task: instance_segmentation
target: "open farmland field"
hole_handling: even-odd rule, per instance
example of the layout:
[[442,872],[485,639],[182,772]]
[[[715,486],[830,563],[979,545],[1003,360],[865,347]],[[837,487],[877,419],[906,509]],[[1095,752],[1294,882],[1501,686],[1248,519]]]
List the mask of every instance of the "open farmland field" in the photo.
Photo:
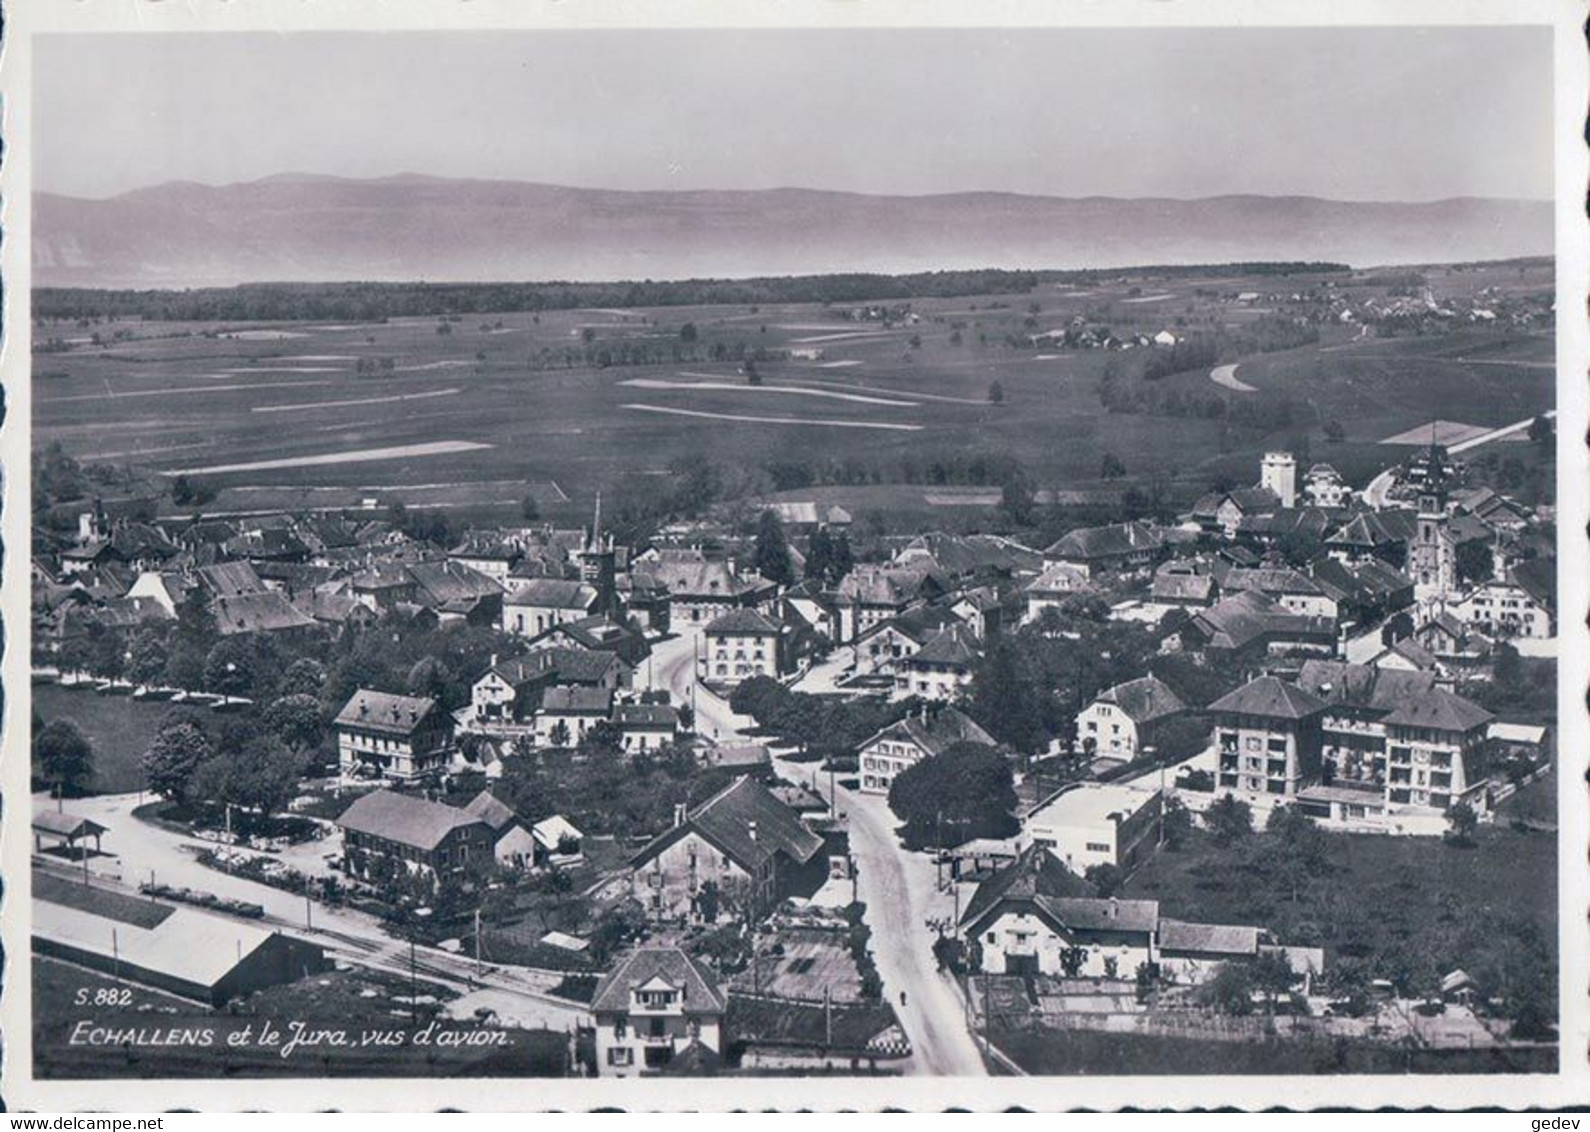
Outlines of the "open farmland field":
[[[1420,424],[1432,403],[1450,420],[1482,427],[1513,422],[1552,405],[1551,334],[1489,328],[1415,338],[1354,341],[1357,326],[1327,325],[1315,346],[1241,359],[1234,375],[1258,392],[1216,385],[1205,368],[1145,385],[1231,399],[1283,397],[1294,403],[1293,420],[1277,429],[1197,416],[1105,411],[1098,384],[1107,366],[1130,370],[1148,350],[1118,352],[1033,345],[1028,338],[1081,319],[1121,334],[1236,332],[1273,312],[1267,300],[1232,301],[1247,290],[1280,299],[1320,284],[1320,277],[1171,275],[1161,278],[1121,276],[1101,284],[1043,282],[1028,294],[914,300],[914,322],[855,321],[815,303],[519,312],[395,318],[373,323],[314,321],[260,323],[55,322],[38,327],[34,392],[35,443],[59,441],[72,456],[199,478],[220,491],[206,512],[354,506],[366,498],[451,509],[463,517],[503,516],[531,495],[552,518],[584,512],[594,492],[628,473],[659,473],[678,457],[704,455],[724,465],[755,469],[782,462],[854,467],[844,482],[888,486],[917,462],[990,452],[1019,459],[1040,491],[1094,488],[1106,452],[1123,458],[1131,478],[1161,474],[1193,493],[1232,469],[1247,479],[1263,449],[1311,435],[1315,453],[1360,482],[1402,455],[1379,441]],[[940,511],[985,512],[993,501],[924,500],[919,485],[912,504]],[[1342,276],[1341,293],[1383,294],[1373,276]],[[1348,442],[1324,448],[1322,426],[1333,418],[1344,424]],[[763,351],[755,387],[733,358]],[[1549,264],[1517,284],[1549,287]],[[1458,272],[1463,286],[1492,286],[1480,272]],[[1004,400],[989,403],[995,381]]]

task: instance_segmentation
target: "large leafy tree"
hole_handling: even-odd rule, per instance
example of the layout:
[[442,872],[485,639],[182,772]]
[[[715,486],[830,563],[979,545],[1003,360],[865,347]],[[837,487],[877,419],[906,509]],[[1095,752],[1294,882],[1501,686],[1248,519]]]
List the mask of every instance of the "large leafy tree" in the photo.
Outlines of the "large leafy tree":
[[171,634],[159,625],[148,625],[139,628],[132,638],[129,648],[131,656],[127,671],[129,678],[141,684],[156,684],[166,677]]
[[967,706],[970,713],[991,735],[1019,751],[1030,753],[1038,751],[1047,743],[1048,733],[1041,708],[1040,689],[1036,686],[1035,673],[1023,663],[1015,645],[1001,641],[982,659],[975,670]]
[[84,789],[92,779],[94,767],[94,752],[91,742],[74,722],[64,719],[58,719],[36,731],[33,742],[34,763],[38,777],[48,782],[62,793]]
[[263,721],[268,731],[274,735],[289,749],[295,752],[304,752],[319,746],[325,734],[325,722],[318,699],[314,695],[300,693],[284,696],[274,701],[264,712]]
[[901,837],[909,848],[937,843],[952,844],[973,837],[1005,837],[1015,832],[1017,824],[1012,814],[1017,804],[1011,765],[1003,753],[987,745],[961,742],[908,768],[895,778],[889,793],[889,807],[906,823]]
[[303,757],[271,737],[256,737],[253,742],[234,746],[212,755],[197,767],[192,778],[191,791],[192,797],[211,803],[233,805],[264,818],[285,808],[293,796],[304,768]]
[[1204,817],[1205,823],[1216,843],[1223,846],[1231,844],[1253,834],[1252,810],[1249,805],[1228,794],[1217,800],[1206,809]]
[[783,586],[791,585],[795,581],[788,545],[782,525],[776,513],[769,509],[762,512],[758,524],[753,553],[753,568],[764,577]]
[[153,791],[172,801],[185,804],[194,797],[192,789],[196,772],[201,765],[214,755],[214,749],[208,735],[194,718],[184,715],[173,715],[164,721],[142,757],[142,764],[148,786]]
[[326,668],[321,662],[311,657],[300,657],[289,664],[284,672],[280,687],[281,696],[306,695],[318,697],[324,689],[327,678]]

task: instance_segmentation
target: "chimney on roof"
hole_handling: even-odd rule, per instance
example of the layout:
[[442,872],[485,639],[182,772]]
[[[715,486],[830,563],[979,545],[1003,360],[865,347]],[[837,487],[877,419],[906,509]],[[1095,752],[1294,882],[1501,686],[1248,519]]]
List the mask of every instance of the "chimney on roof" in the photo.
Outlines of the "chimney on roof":
[[674,827],[676,828],[684,825],[687,819],[687,807],[685,803],[676,803],[674,807]]
[[361,698],[358,705],[358,710],[360,718],[368,718],[369,710],[368,704],[365,700]]

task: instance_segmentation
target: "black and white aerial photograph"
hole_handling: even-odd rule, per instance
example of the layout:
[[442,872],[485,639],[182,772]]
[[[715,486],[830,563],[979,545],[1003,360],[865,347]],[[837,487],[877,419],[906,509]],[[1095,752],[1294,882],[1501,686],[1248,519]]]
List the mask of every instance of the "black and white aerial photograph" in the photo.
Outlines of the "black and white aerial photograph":
[[10,981],[28,983],[24,1075],[40,1083],[289,1081],[583,1079],[593,1099],[607,1078],[833,1079],[807,1096],[873,1078],[1144,1078],[1311,1078],[1555,1078],[1584,1059],[1563,1018],[1563,947],[1585,916],[1560,898],[1559,791],[1582,809],[1582,688],[1562,685],[1575,741],[1559,740],[1559,640],[1575,655],[1584,610],[1559,605],[1559,479],[1557,25],[600,28],[36,34],[31,65],[26,292],[8,296],[10,353],[28,355],[7,455],[26,449],[29,550],[8,539],[7,571],[31,568],[6,633],[14,730],[8,847]]

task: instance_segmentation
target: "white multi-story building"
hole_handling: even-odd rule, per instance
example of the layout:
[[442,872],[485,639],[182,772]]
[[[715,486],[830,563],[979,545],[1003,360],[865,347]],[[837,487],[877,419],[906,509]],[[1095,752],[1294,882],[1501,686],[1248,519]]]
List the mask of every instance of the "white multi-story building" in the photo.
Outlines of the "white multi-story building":
[[1020,837],[1022,844],[1038,846],[1057,856],[1072,872],[1081,875],[1094,865],[1113,865],[1129,869],[1152,854],[1157,845],[1163,810],[1162,792],[1133,786],[1095,782],[1079,782],[1063,787],[1024,817]]

